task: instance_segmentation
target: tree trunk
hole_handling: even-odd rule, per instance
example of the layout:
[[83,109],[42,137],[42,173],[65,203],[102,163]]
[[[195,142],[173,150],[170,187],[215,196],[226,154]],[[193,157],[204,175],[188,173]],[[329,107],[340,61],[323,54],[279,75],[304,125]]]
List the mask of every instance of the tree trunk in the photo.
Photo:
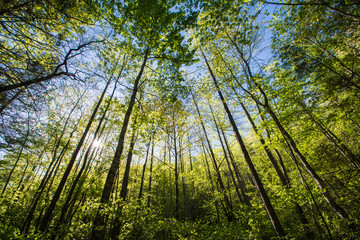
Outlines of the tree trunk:
[[210,156],[212,160],[215,170],[217,178],[220,188],[220,190],[224,198],[225,205],[224,210],[225,210],[225,214],[229,222],[233,220],[233,217],[232,206],[226,193],[226,189],[223,182],[219,169],[218,165],[216,161],[215,155],[212,149],[210,141],[208,137],[207,132],[204,125],[196,100],[193,94],[194,93],[191,93],[193,98],[195,107],[199,118],[202,129],[204,133],[205,139],[207,143],[210,152]]
[[326,186],[324,181],[323,180],[310,165],[307,161],[305,157],[299,150],[295,142],[289,134],[282,125],[276,115],[270,107],[271,106],[267,106],[266,108],[270,115],[271,116],[278,127],[280,131],[291,147],[291,148],[297,156],[307,171],[317,184],[321,192],[325,199],[336,213],[337,213],[340,218],[344,219],[348,219],[349,217],[348,215],[343,208],[338,205],[331,195],[329,191],[331,189],[326,189]]
[[131,164],[132,160],[133,152],[135,146],[136,140],[136,130],[137,132],[136,125],[136,115],[134,120],[132,133],[130,143],[129,150],[126,163],[125,170],[120,193],[120,204],[118,204],[117,208],[113,227],[111,233],[111,239],[117,239],[120,233],[121,227],[121,223],[120,218],[122,214],[123,203],[126,199],[128,191],[128,185],[130,173]]
[[247,109],[241,100],[234,87],[232,87],[232,89],[238,100],[244,112],[254,131],[258,137],[266,153],[276,172],[282,184],[282,185],[287,186],[289,183],[281,170],[276,160],[268,146],[266,144],[264,139],[259,132],[257,127],[255,123]]
[[[179,185],[178,181],[179,176],[178,169],[178,159],[177,142],[176,129],[175,125],[173,130],[174,150],[174,157],[175,161],[174,165],[175,183],[175,217],[178,221],[179,217]],[[174,121],[175,123],[175,120]]]
[[228,154],[226,150],[220,133],[218,124],[215,118],[215,116],[211,104],[210,106],[210,102],[208,102],[208,106],[209,105],[215,126],[219,140],[223,151],[224,155],[228,168],[229,172],[230,172],[230,176],[232,180],[235,187],[236,192],[239,202],[245,202],[245,200],[243,200],[239,190],[239,188],[234,176],[234,174],[230,165],[229,159],[228,158]]
[[152,183],[153,166],[154,154],[154,140],[155,136],[152,136],[152,147],[150,161],[150,167],[149,172],[150,174],[149,179],[148,192],[147,207],[150,207],[151,199]]
[[145,161],[143,165],[142,174],[141,180],[139,193],[138,198],[138,202],[140,205],[141,198],[142,200],[143,193],[144,177],[145,177],[146,165],[148,160],[148,156],[150,148],[151,143],[150,145],[151,139],[148,144],[148,145],[146,153]]
[[94,220],[92,232],[90,238],[92,240],[97,240],[105,238],[105,231],[104,226],[105,222],[104,215],[99,213],[102,208],[103,209],[104,205],[108,203],[110,198],[112,187],[114,183],[116,174],[118,170],[120,164],[120,160],[122,153],[124,145],[125,137],[127,130],[128,125],[133,108],[135,104],[135,100],[138,89],[139,83],[145,68],[149,53],[149,49],[146,49],[140,71],[139,72],[135,80],[133,89],[132,93],[124,119],[117,146],[114,157],[109,170],[105,183],[100,201],[100,205],[96,216]]
[[[88,161],[90,155],[90,160],[91,158],[90,153],[93,154],[94,146],[94,142],[99,139],[98,138],[99,133],[108,110],[112,99],[114,95],[117,85],[119,79],[125,66],[126,62],[125,61],[122,67],[114,84],[114,87],[111,95],[102,115],[100,120],[94,133],[91,141],[84,156],[82,165],[76,177],[72,183],[70,190],[68,194],[64,205],[61,211],[60,219],[59,220],[59,224],[61,224],[65,222],[65,216],[67,212],[69,207],[75,190],[79,181],[83,174],[83,173],[88,165]],[[109,84],[111,80],[113,75],[109,79],[108,84]]]
[[[211,190],[211,192],[215,193],[215,189],[211,173],[207,157],[205,149],[205,145],[203,141],[202,137],[200,137],[202,149],[203,149],[204,160],[207,172],[208,178],[210,182]],[[215,199],[214,204],[217,216],[217,221],[220,222],[219,209],[218,205],[218,201],[219,200]]]
[[[245,74],[248,80],[251,81],[260,92],[263,97],[263,103],[260,102],[251,92],[247,91],[243,88],[242,89],[249,94],[252,99],[257,103],[263,106],[267,111],[270,115],[284,137],[285,139],[290,145],[292,149],[298,157],[303,165],[307,171],[317,184],[325,199],[336,213],[343,219],[348,219],[349,217],[347,213],[345,212],[343,208],[338,205],[331,195],[329,191],[330,189],[325,190],[326,186],[324,181],[320,177],[313,169],[307,161],[305,157],[299,150],[295,142],[290,135],[285,129],[280,122],[275,113],[270,106],[269,101],[265,92],[262,88],[253,77],[250,66],[249,62],[245,58],[242,52],[234,41],[226,31],[226,33],[229,39],[235,47],[240,55],[243,62],[245,64],[244,69]],[[232,74],[235,80],[236,80],[235,76]],[[240,87],[242,85],[238,83]]]
[[235,162],[233,155],[227,140],[226,137],[224,130],[220,124],[220,128],[224,141],[231,163],[235,171],[235,173],[241,192],[243,198],[246,205],[251,206],[250,200],[248,195],[246,194],[245,183],[239,171],[238,167]]
[[260,179],[254,166],[252,162],[249,154],[240,134],[238,130],[235,122],[220,89],[216,79],[204,53],[202,51],[202,54],[213,81],[216,89],[225,109],[237,140],[242,150],[245,160],[246,161],[250,171],[250,173],[254,181],[256,187],[261,197],[268,215],[271,220],[273,226],[279,237],[283,237],[287,235],[286,234],[281,224],[273,207]]
[[85,129],[78,143],[76,148],[73,153],[71,158],[68,164],[61,180],[55,192],[51,202],[46,211],[41,221],[39,229],[41,232],[45,232],[49,224],[52,219],[53,212],[59,199],[63,189],[69,176],[76,159],[84,142],[89,131],[94,120],[98,110],[105,95],[107,89],[111,81],[111,79],[109,79],[100,97],[100,98],[96,104],[91,116]]
[[22,143],[20,151],[14,164],[7,178],[1,194],[2,197],[5,191],[6,191],[7,185],[8,185],[14,171],[17,166],[22,154],[25,147],[25,145],[27,141],[30,134],[30,127],[28,122],[28,127],[24,141]]
[[304,103],[299,101],[298,103],[309,117],[314,124],[315,122],[315,124],[325,136],[328,140],[350,163],[352,168],[357,169],[359,170],[360,168],[359,160],[357,156],[337,137],[330,129],[326,129],[324,125],[319,122],[307,108],[305,104]]

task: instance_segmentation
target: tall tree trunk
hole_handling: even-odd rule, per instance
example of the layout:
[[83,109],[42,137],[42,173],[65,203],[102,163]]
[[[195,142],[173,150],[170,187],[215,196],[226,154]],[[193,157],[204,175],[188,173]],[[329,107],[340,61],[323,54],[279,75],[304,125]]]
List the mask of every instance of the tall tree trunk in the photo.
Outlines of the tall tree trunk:
[[[7,178],[1,194],[2,197],[4,194],[9,183],[13,173],[18,164],[19,160],[20,160],[24,149],[27,141],[30,134],[30,128],[29,124],[30,124],[28,121],[28,127],[24,140],[21,145],[21,148],[18,155],[16,160]],[[30,122],[30,119],[29,120]]]
[[178,159],[177,142],[176,129],[175,118],[174,120],[173,132],[174,148],[174,160],[175,158],[174,166],[175,184],[175,217],[178,221],[179,217],[179,180],[178,163]]
[[237,127],[235,122],[224,98],[214,74],[210,66],[206,57],[202,51],[203,57],[216,89],[225,109],[237,140],[240,146],[250,171],[250,173],[254,181],[256,187],[261,197],[268,215],[271,220],[273,226],[279,237],[284,237],[286,234],[280,222],[274,209],[266,192],[259,176],[258,175],[256,170],[252,162],[249,154],[240,134]]
[[[290,145],[287,142],[287,146],[288,148],[290,153],[288,153],[290,157],[293,161],[296,167],[298,172],[301,179],[301,181],[304,185],[306,189],[309,193],[318,213],[321,218],[322,222],[323,222],[327,231],[329,235],[329,239],[332,239],[332,236],[329,228],[327,223],[326,222],[321,211],[313,194],[311,189],[306,181],[306,180],[302,173],[297,160]],[[299,207],[301,206],[299,205],[298,205]],[[310,233],[309,231],[308,234]],[[316,223],[316,220],[315,221]],[[308,237],[309,239],[309,236]]]
[[282,184],[282,185],[287,186],[289,183],[281,170],[275,158],[271,152],[270,148],[266,144],[264,139],[259,132],[257,127],[249,112],[241,100],[234,87],[232,87],[232,89],[238,100],[244,112],[254,131],[258,137],[260,142],[262,145],[266,153],[276,172]]
[[40,223],[39,229],[41,232],[45,232],[49,224],[52,219],[53,212],[59,199],[67,180],[69,176],[76,159],[80,151],[88,133],[91,127],[96,115],[98,110],[105,95],[107,89],[111,81],[111,79],[109,79],[100,97],[100,98],[96,104],[91,116],[83,133],[78,143],[76,148],[73,153],[71,158],[67,166],[60,182],[55,192],[51,202],[46,211]]
[[241,193],[245,203],[246,204],[249,206],[251,206],[250,200],[248,195],[246,194],[245,183],[242,176],[241,175],[237,165],[236,164],[234,157],[227,140],[226,137],[224,130],[220,124],[220,129],[223,137],[226,148],[229,155],[230,160],[235,172],[236,177],[238,182],[239,188],[240,186]]
[[[54,149],[52,159],[44,175],[36,192],[32,203],[29,211],[22,225],[20,232],[23,233],[27,233],[29,229],[35,211],[39,200],[40,200],[42,194],[45,189],[46,185],[50,179],[55,169],[62,158],[63,155],[68,148],[69,144],[70,144],[70,140],[75,131],[76,131],[78,124],[74,127],[72,132],[70,134],[69,139],[63,148],[59,156],[57,156],[57,152],[63,139],[63,136],[67,127],[67,125],[73,112],[81,99],[85,92],[84,92],[78,100],[68,115],[62,131],[59,138],[58,139]],[[78,123],[79,123],[81,118],[79,118]]]
[[130,172],[131,165],[134,147],[135,147],[136,139],[137,126],[136,125],[136,116],[135,116],[131,138],[130,143],[129,150],[126,163],[125,170],[120,193],[120,200],[123,201],[119,204],[118,204],[114,221],[114,224],[111,233],[111,239],[117,239],[120,233],[121,227],[121,223],[120,218],[122,214],[123,203],[126,199],[128,191],[128,187]]
[[[203,152],[204,160],[207,172],[208,180],[209,178],[211,188],[211,192],[213,193],[215,192],[215,188],[212,177],[209,164],[207,157],[206,151],[205,148],[205,144],[201,136],[200,138],[201,144]],[[217,216],[217,220],[219,223],[220,219],[219,212],[218,201],[219,200],[215,199],[214,204]]]
[[298,103],[309,117],[312,122],[316,125],[325,136],[331,144],[333,144],[336,149],[350,162],[352,168],[357,169],[359,170],[360,168],[359,158],[336,136],[330,129],[326,129],[326,128],[321,122],[316,119],[306,106],[305,103],[299,101]]
[[[350,218],[343,208],[339,206],[331,195],[329,189],[326,189],[326,185],[322,178],[315,171],[308,162],[303,154],[301,153],[292,137],[285,129],[282,125],[277,116],[270,105],[266,93],[254,78],[251,69],[250,65],[247,59],[246,60],[243,53],[228,33],[226,32],[229,39],[235,47],[239,54],[244,64],[243,68],[250,85],[251,81],[259,91],[263,98],[263,103],[253,94],[242,87],[238,81],[239,86],[257,103],[264,107],[271,117],[286,140],[290,145],[292,149],[303,165],[307,171],[317,184],[322,194],[333,210],[337,213],[340,218],[345,219]],[[232,75],[237,82],[237,80],[230,69]]]
[[297,147],[296,143],[282,125],[276,115],[268,105],[267,110],[280,130],[284,137],[290,145],[292,149],[299,159],[307,171],[317,184],[321,192],[325,199],[336,213],[343,219],[348,219],[349,217],[348,215],[343,208],[339,206],[331,195],[329,191],[331,189],[327,189],[324,181],[316,172],[307,161],[305,157],[300,151]]
[[195,98],[192,92],[191,92],[194,103],[200,122],[200,124],[204,133],[205,139],[207,143],[212,161],[214,166],[217,178],[220,188],[220,190],[224,198],[225,206],[224,208],[226,217],[227,217],[228,221],[232,221],[234,217],[233,214],[232,210],[232,206],[226,193],[226,189],[222,179],[218,165],[216,160],[215,155],[212,149],[210,141],[201,116],[200,111]]
[[149,172],[150,174],[149,179],[148,192],[147,207],[150,207],[151,201],[152,182],[153,169],[154,153],[154,140],[155,136],[152,136],[152,147],[150,159],[150,167]]
[[245,202],[240,193],[238,185],[235,179],[235,178],[234,174],[230,165],[230,160],[229,162],[228,154],[225,148],[224,143],[222,139],[217,121],[216,121],[214,113],[209,101],[208,100],[208,104],[210,108],[211,113],[215,126],[220,143],[223,151],[224,155],[228,168],[229,172],[230,172],[230,176],[232,180],[235,187],[236,192],[239,202]]
[[181,175],[182,187],[183,199],[184,217],[184,219],[186,219],[190,216],[189,201],[187,192],[187,188],[184,175],[185,175],[185,171],[184,160],[182,143],[181,139],[180,138],[179,145],[179,149],[180,147],[179,154],[180,165]]
[[138,91],[139,82],[143,74],[148,57],[149,53],[149,49],[146,49],[141,67],[139,72],[135,80],[133,89],[123,123],[114,157],[109,170],[105,183],[100,201],[100,205],[98,211],[94,220],[92,232],[90,238],[91,240],[95,240],[104,239],[105,235],[105,231],[104,226],[105,222],[104,215],[99,212],[109,201],[113,184],[114,184],[116,174],[118,170],[120,164],[120,160],[123,150],[126,132],[135,102],[136,95]]
[[[88,161],[91,152],[93,155],[94,145],[95,141],[97,141],[100,130],[102,128],[102,124],[104,120],[111,103],[113,97],[117,86],[118,81],[126,64],[126,61],[124,61],[123,65],[120,71],[114,84],[114,87],[111,95],[102,115],[100,120],[94,133],[91,141],[85,153],[81,167],[76,177],[72,183],[71,187],[68,194],[64,205],[62,208],[60,217],[59,221],[59,225],[65,222],[65,216],[67,212],[69,207],[75,190],[79,181],[83,174],[83,173],[88,165]],[[112,75],[108,83],[109,84],[111,79],[113,75]]]
[[[173,205],[173,196],[172,181],[172,172],[170,169],[169,174],[169,189],[170,201],[170,205],[169,209],[171,210],[172,213]],[[169,166],[171,166],[171,144],[170,137],[171,137],[169,132],[167,132],[167,136],[168,148],[169,162]],[[174,215],[170,214],[170,210],[169,213],[169,217],[174,217],[172,216]]]
[[138,197],[138,201],[139,205],[142,198],[143,194],[144,178],[145,176],[146,166],[148,159],[149,152],[151,144],[150,145],[151,139],[148,144],[146,154],[145,161],[143,165],[142,174],[140,185],[139,193]]

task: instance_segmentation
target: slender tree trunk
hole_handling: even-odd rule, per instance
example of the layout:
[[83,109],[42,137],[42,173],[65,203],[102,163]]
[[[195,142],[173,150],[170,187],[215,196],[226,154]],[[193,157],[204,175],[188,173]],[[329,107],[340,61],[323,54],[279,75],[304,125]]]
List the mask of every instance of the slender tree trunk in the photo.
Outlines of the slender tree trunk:
[[298,103],[309,117],[314,124],[315,122],[315,124],[325,136],[331,144],[333,144],[336,149],[349,161],[352,167],[359,170],[360,168],[359,160],[357,156],[336,136],[330,129],[325,129],[327,128],[317,120],[310,111],[309,111],[304,103],[299,101]]
[[234,87],[232,87],[232,89],[238,100],[244,112],[254,131],[258,137],[266,153],[276,172],[283,186],[284,185],[285,186],[289,184],[289,183],[281,170],[275,158],[271,152],[270,148],[266,144],[264,139],[259,132],[257,127],[249,112],[241,100]]
[[[172,180],[171,182],[172,178],[172,172],[170,169],[169,174],[169,185],[170,201],[170,209],[172,213],[173,205],[173,197]],[[171,147],[170,134],[171,133],[167,132],[167,137],[168,147],[169,145],[168,149],[169,161],[169,166],[171,166]],[[169,212],[169,216],[173,217],[173,215],[170,215],[170,210]]]
[[215,170],[218,182],[220,187],[220,191],[221,191],[224,198],[225,206],[224,211],[225,209],[225,214],[229,222],[233,220],[233,217],[232,206],[226,193],[226,189],[223,182],[218,165],[216,161],[215,155],[212,149],[211,144],[206,131],[205,126],[201,117],[200,111],[197,104],[196,100],[193,94],[191,93],[193,98],[195,107],[198,115],[199,116],[200,124],[204,133],[205,139],[207,143],[210,152],[210,156],[212,160]]
[[[198,218],[198,204],[196,200],[191,198],[190,199],[190,218],[194,220]],[[187,136],[188,144],[189,157],[190,169],[190,174],[192,173],[193,169],[192,151],[191,146],[191,141],[189,131],[188,134],[188,138]],[[195,196],[196,194],[196,190],[194,182],[194,180],[191,180],[191,190],[192,196]]]
[[105,95],[107,89],[111,81],[111,79],[109,79],[96,105],[85,129],[78,143],[76,148],[73,153],[71,158],[68,164],[61,180],[55,192],[51,202],[46,211],[41,221],[39,229],[41,232],[45,232],[49,224],[52,219],[53,212],[59,199],[67,180],[69,176],[76,159],[80,151],[88,133],[97,113],[98,110]]
[[289,134],[282,125],[276,115],[269,106],[267,109],[269,113],[278,127],[280,131],[289,144],[290,144],[291,148],[297,156],[307,171],[317,184],[321,192],[325,199],[336,213],[343,219],[348,219],[349,217],[348,215],[343,208],[338,205],[331,195],[329,191],[331,189],[326,189],[326,185],[322,178],[320,177],[307,161],[305,157],[299,150],[295,142]]
[[149,208],[151,203],[151,199],[152,183],[153,168],[154,152],[154,140],[155,136],[153,136],[152,139],[152,147],[150,159],[150,167],[149,172],[150,174],[149,179],[148,192],[147,207]]
[[237,140],[241,148],[246,162],[248,166],[256,187],[261,197],[264,204],[266,210],[275,230],[280,238],[286,236],[286,234],[280,222],[274,209],[266,192],[259,176],[258,175],[256,170],[252,162],[249,154],[240,134],[237,128],[236,124],[228,107],[225,98],[224,98],[214,74],[208,62],[206,57],[202,51],[202,54],[213,81],[216,89],[225,109]]
[[[306,188],[310,195],[315,207],[316,207],[318,213],[321,218],[321,219],[324,224],[329,235],[329,239],[332,239],[332,236],[329,228],[318,205],[316,200],[305,178],[302,173],[298,163],[290,145],[287,142],[290,153],[290,157],[293,161],[296,167],[302,182]],[[301,208],[299,205],[298,206]],[[316,223],[316,220],[315,221]]]
[[122,201],[117,207],[114,223],[111,233],[111,239],[117,239],[120,233],[121,227],[121,222],[120,218],[122,214],[122,210],[124,202],[126,199],[128,191],[128,187],[130,172],[131,165],[134,147],[135,147],[136,139],[136,130],[137,132],[136,125],[136,115],[134,120],[132,133],[130,143],[129,150],[126,163],[125,170],[120,193],[120,200]]
[[[88,165],[88,160],[91,153],[93,153],[94,145],[94,144],[96,140],[97,142],[99,133],[108,110],[112,99],[114,95],[117,85],[119,79],[126,64],[125,60],[124,63],[121,69],[115,82],[113,90],[111,95],[102,115],[100,120],[94,133],[92,139],[86,152],[85,153],[81,167],[76,177],[72,183],[70,190],[68,194],[64,205],[62,208],[60,217],[59,221],[59,225],[65,222],[65,216],[67,212],[69,207],[75,190],[81,177],[82,177],[83,173]],[[111,79],[112,79],[112,75],[108,83],[109,84]]]
[[291,184],[289,176],[288,176],[286,168],[282,157],[279,151],[280,150],[278,150],[275,148],[272,149],[275,151],[275,152],[279,161],[280,165],[282,169],[282,171],[284,174],[284,176],[289,186]]
[[[26,159],[26,164],[24,168],[22,175],[21,173],[21,178],[19,182],[17,188],[16,186],[16,191],[18,191],[25,178],[26,172],[29,165],[29,158]],[[14,194],[16,193],[15,191]]]
[[140,202],[142,198],[143,194],[144,177],[145,177],[146,166],[148,159],[148,158],[150,147],[151,143],[150,145],[151,139],[148,144],[146,154],[145,161],[143,165],[142,174],[141,180],[139,193],[138,197],[138,201],[139,205],[141,202]]
[[[235,47],[240,55],[241,58],[245,66],[243,66],[245,74],[249,81],[251,81],[260,92],[263,98],[263,103],[260,102],[251,92],[247,91],[243,88],[242,89],[249,94],[254,101],[264,107],[271,117],[286,140],[290,145],[292,149],[299,159],[307,171],[317,184],[325,199],[329,204],[333,210],[337,213],[340,218],[345,219],[350,218],[343,208],[338,205],[331,195],[329,191],[331,189],[326,189],[325,183],[321,177],[314,170],[307,161],[305,157],[299,150],[295,142],[288,132],[285,129],[282,125],[277,116],[271,107],[268,99],[266,94],[262,88],[253,77],[249,62],[245,58],[243,53],[234,41],[226,31],[226,33],[229,39]],[[235,80],[237,81],[234,75],[232,74]],[[242,85],[238,83],[240,87]]]
[[251,206],[250,200],[248,195],[246,194],[245,183],[239,171],[238,167],[235,162],[233,155],[227,140],[226,137],[224,130],[220,124],[220,128],[224,141],[231,163],[235,171],[235,173],[241,192],[243,198],[246,205]]
[[20,151],[14,164],[7,178],[1,194],[1,197],[4,194],[9,183],[13,173],[18,164],[19,160],[20,160],[24,149],[27,141],[30,134],[30,130],[29,123],[28,124],[28,129],[25,137],[23,142],[22,143]]
[[[176,126],[174,125],[173,133],[174,147],[174,156],[175,164],[174,162],[175,169],[174,167],[175,183],[175,217],[178,221],[179,217],[179,182],[178,163],[178,156],[177,145]],[[174,119],[174,123],[175,125],[175,121]]]
[[[68,123],[72,114],[79,102],[83,95],[82,95],[72,109],[69,114],[62,131],[53,151],[52,161],[50,163],[42,179],[35,195],[29,211],[26,218],[23,223],[20,232],[23,233],[27,233],[29,229],[31,222],[39,200],[40,200],[42,194],[45,189],[46,185],[50,179],[55,169],[62,158],[70,143],[70,140],[72,137],[77,128],[77,124],[74,128],[69,137],[69,139],[61,151],[59,156],[57,156],[57,152],[61,142],[66,129]],[[81,118],[78,121],[79,124]]]
[[189,202],[187,190],[187,186],[186,184],[184,175],[185,175],[184,157],[183,154],[182,142],[180,139],[179,144],[180,151],[179,152],[180,168],[182,176],[181,178],[182,184],[183,201],[184,215],[184,219],[187,219],[190,215]]
[[236,192],[239,202],[245,202],[245,200],[243,200],[239,190],[239,188],[234,176],[234,174],[230,165],[230,164],[227,151],[225,149],[224,143],[223,141],[220,133],[218,124],[215,118],[215,116],[211,104],[210,106],[210,102],[208,102],[208,106],[209,105],[215,126],[219,140],[222,148],[227,165],[230,173],[231,178],[235,187]]
[[105,183],[100,201],[100,204],[98,212],[94,220],[92,232],[89,240],[97,240],[104,239],[105,235],[105,231],[104,226],[105,222],[104,215],[99,213],[102,208],[103,209],[104,205],[108,203],[110,198],[111,192],[112,187],[114,183],[116,174],[118,170],[120,164],[120,160],[122,153],[124,145],[125,137],[127,130],[128,125],[132,112],[133,108],[135,104],[135,100],[138,90],[139,83],[144,71],[145,67],[148,57],[149,53],[149,49],[146,49],[144,56],[143,62],[137,77],[136,77],[132,93],[124,119],[122,127],[120,134],[118,143],[113,160],[110,167]]
[[[212,192],[214,193],[215,191],[215,189],[211,173],[210,168],[207,157],[205,147],[204,141],[203,141],[202,137],[200,137],[202,149],[203,151],[204,160],[206,168],[209,181],[210,181],[211,191]],[[217,220],[218,222],[220,221],[219,210],[218,204],[218,200],[216,199],[214,202],[214,204],[217,216]]]
[[[275,152],[280,164],[282,172],[287,182],[289,187],[291,187],[291,184],[290,179],[287,173],[287,171],[280,153],[279,152],[276,148],[272,148]],[[261,120],[264,124],[265,121],[265,118],[258,103],[256,101],[255,103],[256,107],[260,116]],[[271,136],[270,132],[268,128],[265,128],[265,131],[270,144],[271,144]]]

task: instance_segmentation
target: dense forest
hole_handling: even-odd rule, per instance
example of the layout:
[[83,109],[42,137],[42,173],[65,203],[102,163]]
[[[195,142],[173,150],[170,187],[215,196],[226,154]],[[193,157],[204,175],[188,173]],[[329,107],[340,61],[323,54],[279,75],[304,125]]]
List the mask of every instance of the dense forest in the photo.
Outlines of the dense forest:
[[246,0],[18,0],[1,0],[0,8],[0,239],[315,239],[360,239],[360,2],[356,0],[286,0],[280,1]]

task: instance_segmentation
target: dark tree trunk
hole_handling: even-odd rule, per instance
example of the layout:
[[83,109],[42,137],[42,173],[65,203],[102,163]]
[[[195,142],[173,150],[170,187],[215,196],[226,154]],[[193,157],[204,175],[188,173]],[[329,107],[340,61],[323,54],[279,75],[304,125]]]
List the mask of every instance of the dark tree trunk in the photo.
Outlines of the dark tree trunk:
[[134,147],[135,147],[136,139],[136,130],[137,132],[136,125],[136,115],[135,117],[130,143],[129,150],[126,163],[125,170],[120,193],[120,198],[122,202],[117,207],[114,223],[111,233],[111,239],[117,239],[120,233],[121,227],[121,222],[120,218],[122,214],[123,203],[126,199],[128,191],[128,187],[130,172],[131,165]]
[[20,160],[24,149],[27,141],[30,134],[30,130],[29,123],[28,124],[28,129],[26,133],[26,135],[23,142],[22,143],[20,151],[14,164],[7,178],[1,194],[1,196],[5,193],[7,186],[9,183],[13,173],[18,164],[19,160]]
[[104,226],[105,222],[104,215],[99,212],[109,201],[113,185],[115,181],[115,177],[118,170],[120,164],[120,160],[122,153],[124,145],[125,137],[127,129],[132,112],[133,108],[135,104],[135,100],[138,90],[140,80],[143,74],[148,57],[149,53],[149,49],[146,49],[141,67],[139,72],[135,80],[133,89],[132,93],[124,119],[122,127],[120,134],[118,143],[113,160],[110,167],[105,183],[100,201],[100,204],[98,212],[94,220],[92,233],[89,239],[94,240],[104,239],[105,235],[105,231]]
[[148,192],[147,207],[150,207],[151,201],[152,182],[153,169],[154,153],[154,140],[155,136],[152,136],[152,147],[150,161],[150,167],[149,172],[150,174],[149,179]]
[[107,89],[111,81],[111,78],[107,83],[100,97],[100,98],[96,104],[91,116],[85,129],[78,143],[76,148],[73,153],[71,158],[67,166],[60,182],[55,192],[51,202],[46,211],[40,223],[39,229],[41,232],[45,232],[49,224],[52,219],[53,212],[59,199],[67,180],[69,176],[73,166],[83,144],[90,129],[94,120],[98,110],[105,95]]
[[228,197],[226,193],[226,189],[220,173],[220,171],[216,160],[215,155],[211,146],[211,144],[206,131],[205,126],[201,117],[200,111],[197,104],[196,100],[193,94],[191,93],[193,98],[195,107],[200,121],[200,124],[204,133],[205,139],[207,143],[209,150],[210,154],[216,174],[217,178],[220,188],[220,190],[224,198],[224,202],[225,202],[224,208],[225,214],[229,222],[233,220],[234,216],[233,215],[231,202],[230,202]]
[[224,155],[228,167],[229,173],[230,171],[230,176],[232,180],[235,187],[236,192],[239,202],[245,202],[245,200],[243,200],[241,195],[239,189],[237,182],[236,182],[234,174],[232,169],[230,165],[230,160],[229,162],[228,154],[226,150],[220,133],[218,124],[215,118],[215,116],[212,107],[209,102],[208,102],[211,112],[217,133],[219,139]]
[[274,209],[266,192],[259,176],[258,175],[256,170],[252,162],[249,154],[240,134],[238,130],[235,122],[224,98],[214,74],[208,62],[206,57],[202,51],[202,54],[213,81],[216,89],[221,100],[230,122],[237,140],[240,146],[250,171],[250,173],[254,181],[256,187],[260,195],[263,202],[268,215],[271,220],[273,226],[279,237],[283,237],[287,235],[286,234],[280,222]]
[[174,163],[175,187],[175,217],[178,221],[179,217],[179,182],[178,163],[178,157],[177,144],[176,127],[175,125],[173,130],[174,150],[174,158],[175,162]]
[[330,129],[326,129],[326,127],[319,121],[315,118],[311,112],[307,109],[306,105],[302,102],[298,102],[298,103],[303,109],[310,119],[320,130],[325,136],[328,140],[350,163],[352,168],[357,169],[359,170],[360,168],[359,158],[336,136]]

